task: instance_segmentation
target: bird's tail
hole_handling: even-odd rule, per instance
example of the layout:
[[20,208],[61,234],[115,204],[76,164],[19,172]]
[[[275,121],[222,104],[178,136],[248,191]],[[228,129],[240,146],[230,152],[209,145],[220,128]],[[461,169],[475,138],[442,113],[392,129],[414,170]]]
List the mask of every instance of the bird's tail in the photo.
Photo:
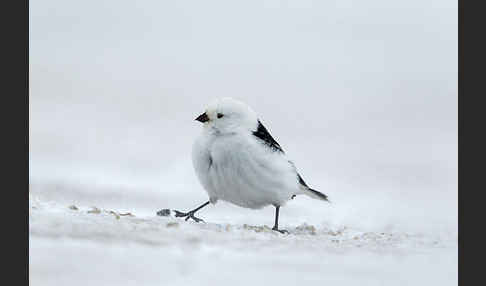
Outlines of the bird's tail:
[[305,188],[303,193],[313,198],[330,202],[327,195],[324,194],[316,190],[309,188]]

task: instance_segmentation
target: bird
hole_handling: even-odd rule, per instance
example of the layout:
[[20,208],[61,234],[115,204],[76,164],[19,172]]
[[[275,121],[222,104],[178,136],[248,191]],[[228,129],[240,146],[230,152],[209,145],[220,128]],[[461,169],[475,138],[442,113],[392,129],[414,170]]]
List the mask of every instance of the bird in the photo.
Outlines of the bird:
[[210,103],[202,114],[195,119],[203,124],[202,132],[193,143],[192,152],[192,162],[197,178],[208,195],[209,200],[195,209],[185,212],[175,210],[175,216],[200,222],[204,220],[195,216],[196,212],[210,204],[215,204],[220,200],[225,201],[244,208],[259,209],[271,205],[275,207],[275,218],[272,230],[287,234],[288,230],[278,229],[280,207],[285,205],[288,201],[302,194],[320,200],[329,202],[328,196],[321,192],[309,187],[297,170],[295,164],[289,159],[281,146],[273,137],[252,108],[243,102],[229,97],[224,97],[215,100]]

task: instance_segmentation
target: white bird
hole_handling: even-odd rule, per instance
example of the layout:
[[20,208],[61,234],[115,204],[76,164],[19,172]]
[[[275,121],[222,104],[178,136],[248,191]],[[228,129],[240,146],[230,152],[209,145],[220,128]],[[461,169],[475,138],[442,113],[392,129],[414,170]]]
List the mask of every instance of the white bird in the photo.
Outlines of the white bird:
[[276,208],[274,230],[281,232],[288,232],[278,228],[279,208],[289,200],[300,194],[304,194],[317,199],[328,201],[326,195],[309,187],[304,181],[281,147],[274,139],[260,121],[256,114],[248,105],[231,98],[222,98],[211,103],[203,113],[195,119],[203,123],[203,130],[194,143],[192,151],[193,166],[199,180],[209,197],[209,201],[195,209],[188,212],[175,211],[177,217],[186,217],[186,221],[190,218],[197,222],[203,220],[193,216],[196,212],[210,203],[214,204],[219,200],[226,201],[245,208],[258,209],[272,204]]

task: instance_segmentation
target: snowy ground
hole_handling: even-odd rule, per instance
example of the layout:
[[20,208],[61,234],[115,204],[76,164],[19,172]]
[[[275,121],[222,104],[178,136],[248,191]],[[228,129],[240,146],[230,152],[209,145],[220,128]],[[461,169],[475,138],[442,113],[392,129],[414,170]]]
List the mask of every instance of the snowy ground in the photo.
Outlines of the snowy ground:
[[[208,211],[201,211],[200,215],[206,219],[207,223],[193,223],[171,217],[162,217],[147,213],[88,205],[74,205],[65,200],[58,201],[48,200],[33,186],[30,197],[30,285],[250,285],[266,285],[270,283],[278,285],[295,285],[302,282],[308,285],[322,285],[327,282],[339,285],[457,285],[457,233],[428,234],[399,231],[370,231],[345,225],[323,223],[309,224],[288,218],[289,214],[282,209],[282,224],[291,234],[280,234],[271,230],[273,216],[271,208],[260,211],[252,218],[251,212],[219,203]],[[213,223],[209,214],[215,211],[212,216],[221,215],[234,219],[237,223]],[[260,219],[260,223],[245,224],[245,217],[250,223]],[[296,224],[286,223],[290,220]]]

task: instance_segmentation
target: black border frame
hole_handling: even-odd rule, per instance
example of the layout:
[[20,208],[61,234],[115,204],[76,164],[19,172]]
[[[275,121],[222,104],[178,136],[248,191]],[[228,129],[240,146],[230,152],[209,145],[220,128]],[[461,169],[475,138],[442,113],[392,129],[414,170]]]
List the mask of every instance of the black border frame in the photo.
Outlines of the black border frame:
[[2,32],[2,54],[3,58],[1,82],[3,93],[0,100],[2,109],[0,113],[2,127],[2,161],[3,165],[2,180],[2,190],[3,238],[4,258],[5,266],[2,279],[4,284],[29,285],[29,0],[24,0],[18,1],[3,1],[0,5],[1,16],[0,20]]

